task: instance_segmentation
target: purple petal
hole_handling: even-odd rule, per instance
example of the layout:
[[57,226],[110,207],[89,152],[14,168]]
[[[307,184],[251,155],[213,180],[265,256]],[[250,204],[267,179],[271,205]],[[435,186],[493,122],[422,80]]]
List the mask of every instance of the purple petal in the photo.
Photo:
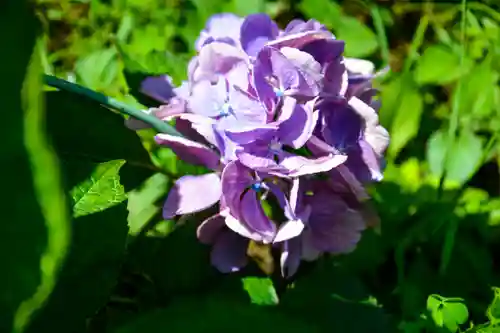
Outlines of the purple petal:
[[169,99],[175,96],[173,90],[172,79],[167,75],[161,75],[163,76],[148,77],[142,81],[141,86],[141,92],[142,92],[152,98],[164,103],[168,103]]
[[324,79],[324,92],[325,92],[334,96],[343,96],[346,94],[348,87],[348,75],[345,66],[341,61],[334,60],[327,64],[325,68]]
[[309,31],[301,32],[294,34],[285,35],[268,43],[267,45],[276,48],[288,47],[300,49],[305,45],[311,42],[316,40],[327,39],[332,39],[332,34],[328,31],[321,30],[323,31]]
[[211,262],[221,273],[229,273],[238,271],[247,264],[248,260],[246,254],[248,244],[248,240],[228,230],[224,230],[217,238],[212,248],[211,257]]
[[246,17],[241,27],[240,33],[241,45],[248,55],[252,56],[256,56],[257,54],[264,45],[271,40],[275,39],[279,33],[279,29],[276,23],[266,14],[251,14]]
[[261,234],[257,232],[250,230],[246,224],[232,216],[228,208],[221,212],[221,216],[224,216],[226,226],[231,230],[237,234],[245,238],[253,240],[258,242],[262,242],[263,238]]
[[204,30],[201,33],[195,44],[197,52],[210,40],[224,40],[235,43],[239,40],[239,33],[241,25],[244,19],[233,14],[227,13],[223,13],[214,15],[208,20]]
[[282,159],[279,165],[290,171],[286,174],[290,177],[297,177],[309,174],[314,174],[328,171],[339,166],[347,160],[347,156],[341,155],[334,155],[332,154],[325,156],[313,159],[306,158],[301,156],[295,155],[288,153],[283,153]]
[[[219,201],[222,193],[221,182],[218,175],[214,173],[197,176],[184,176],[178,179],[172,188],[169,193],[163,209],[163,217],[166,219],[170,219],[177,215],[189,214],[201,211],[210,207]],[[203,191],[199,192],[201,188]]]
[[271,243],[273,239],[276,232],[276,228],[274,224],[266,215],[258,198],[254,190],[249,190],[241,197],[240,214],[245,224],[249,229],[258,234],[262,236],[262,242],[267,243]]
[[288,47],[282,47],[281,52],[295,67],[299,72],[308,86],[301,87],[300,93],[307,96],[314,96],[318,95],[321,89],[323,76],[322,72],[322,68],[320,64],[309,53],[303,52],[297,49]]
[[308,221],[314,247],[320,251],[335,253],[347,253],[353,251],[360,239],[361,233],[366,227],[365,223],[361,215],[357,212],[349,208],[341,198],[323,186],[321,189],[318,185],[314,195],[310,196],[311,214]]
[[212,78],[217,75],[223,75],[227,73],[236,66],[241,63],[247,63],[247,55],[240,49],[226,43],[214,42],[203,47],[198,56],[199,70],[205,77]]
[[281,122],[279,126],[279,132],[280,142],[297,149],[303,146],[311,136],[318,121],[318,112],[313,111],[315,100],[309,102],[304,105],[298,104],[295,99],[288,97],[284,99],[281,114],[277,121]]
[[251,149],[246,149],[241,151],[237,151],[237,157],[241,163],[251,169],[258,171],[265,172],[272,171],[276,171],[280,170],[284,172],[285,170],[279,167],[277,163],[275,162],[273,154],[267,146],[256,146]]
[[161,133],[155,136],[155,140],[158,144],[167,146],[180,158],[185,161],[192,164],[201,165],[213,170],[217,169],[220,163],[220,156],[215,151],[204,145],[191,140],[176,136]]
[[192,87],[192,94],[188,102],[190,110],[195,114],[210,117],[215,117],[219,115],[227,97],[227,86],[224,78],[220,77],[214,84],[207,80],[201,80]]
[[248,144],[256,141],[256,140],[268,142],[272,140],[276,136],[278,129],[276,125],[270,124],[265,124],[261,125],[257,125],[251,126],[252,125],[242,126],[240,128],[230,129],[225,131],[228,138],[236,143],[241,144]]
[[240,202],[242,193],[255,182],[251,175],[249,169],[244,166],[238,161],[234,161],[227,164],[222,173],[221,179],[222,185],[222,190],[225,204],[229,208],[231,213],[236,219],[240,219],[239,211]]
[[218,235],[223,231],[225,227],[225,223],[224,218],[220,214],[216,214],[204,220],[198,227],[196,232],[198,240],[203,243],[209,245],[214,243]]
[[301,50],[309,54],[320,64],[324,66],[328,63],[334,62],[339,62],[342,60],[341,57],[344,51],[345,46],[345,42],[341,40],[331,39],[317,39],[319,40],[314,40],[308,43],[301,48]]
[[301,245],[302,241],[300,237],[297,237],[292,239],[288,240],[283,243],[280,259],[281,272],[282,276],[288,278],[294,275],[297,271],[299,267],[301,259],[302,252]]

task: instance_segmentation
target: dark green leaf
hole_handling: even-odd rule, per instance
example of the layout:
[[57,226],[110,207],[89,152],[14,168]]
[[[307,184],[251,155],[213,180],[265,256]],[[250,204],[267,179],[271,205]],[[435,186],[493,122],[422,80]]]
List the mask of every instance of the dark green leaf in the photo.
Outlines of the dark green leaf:
[[44,110],[41,78],[42,68],[38,50],[35,50],[38,27],[33,11],[26,1],[2,1],[0,19],[3,33],[0,38],[2,45],[10,45],[9,50],[1,54],[0,71],[5,79],[1,82],[3,118],[2,122],[4,127],[0,135],[3,143],[0,147],[0,161],[4,178],[1,182],[6,194],[1,198],[4,215],[2,219],[0,247],[2,267],[0,278],[0,332],[22,332],[31,318],[33,312],[40,308],[52,291],[58,271],[65,257],[69,233],[69,214],[60,182],[58,160],[47,141],[43,124]]
[[56,149],[64,163],[76,166],[71,168],[72,175],[68,181],[68,187],[72,188],[77,184],[88,178],[95,168],[97,163],[108,162],[112,160],[126,160],[125,164],[120,169],[121,183],[127,192],[141,185],[143,181],[153,174],[156,170],[152,164],[148,153],[144,148],[137,134],[124,126],[124,118],[97,104],[64,92],[49,92],[47,96],[47,125]]
[[198,296],[192,299],[178,300],[169,307],[146,315],[125,325],[113,332],[120,333],[158,333],[169,332],[173,333],[182,332],[214,332],[269,333],[273,333],[277,331],[291,333],[299,333],[308,332],[313,333],[320,332],[314,322],[304,322],[299,319],[287,316],[280,312],[278,308],[261,307],[226,299],[216,294],[208,298]]

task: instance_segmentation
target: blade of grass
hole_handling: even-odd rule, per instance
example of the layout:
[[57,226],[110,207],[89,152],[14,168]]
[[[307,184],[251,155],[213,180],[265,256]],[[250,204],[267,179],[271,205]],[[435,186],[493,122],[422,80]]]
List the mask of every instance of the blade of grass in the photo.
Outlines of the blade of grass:
[[384,25],[382,17],[379,9],[377,5],[372,5],[370,9],[376,33],[378,37],[381,50],[381,55],[384,62],[384,67],[388,66],[390,61],[390,55],[388,43]]
[[[460,105],[460,96],[463,84],[463,79],[462,77],[457,81],[456,93],[452,102],[452,112],[448,132],[448,142],[447,149],[445,153],[444,163],[446,164],[455,141],[458,128],[458,121]],[[451,258],[452,253],[455,242],[455,238],[458,228],[458,221],[450,221],[446,234],[441,255],[441,261],[439,271],[442,276],[446,271]],[[461,21],[461,44],[460,66],[463,66],[465,57],[466,47],[465,32],[466,34],[466,23],[465,14],[467,11],[467,0],[462,0],[461,5],[461,10],[462,14]],[[446,168],[441,177],[438,192],[442,193],[444,183],[446,175]]]

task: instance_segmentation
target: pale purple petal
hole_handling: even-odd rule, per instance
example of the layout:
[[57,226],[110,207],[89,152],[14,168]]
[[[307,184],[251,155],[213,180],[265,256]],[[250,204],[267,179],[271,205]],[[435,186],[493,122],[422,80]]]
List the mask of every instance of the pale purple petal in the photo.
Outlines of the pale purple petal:
[[243,237],[249,239],[260,242],[264,239],[260,233],[250,230],[248,226],[239,220],[232,216],[228,209],[221,212],[221,216],[224,216],[226,225],[230,230]]
[[222,40],[232,41],[235,45],[239,39],[240,35],[240,27],[243,22],[243,18],[242,18],[230,13],[223,13],[214,15],[208,20],[204,30],[202,30],[199,38],[195,41],[196,50],[198,51],[210,40],[217,40],[224,39]]
[[239,48],[226,43],[214,42],[203,47],[198,56],[199,70],[202,75],[212,79],[217,74],[223,75],[227,73],[240,63],[246,64],[248,62],[247,55]]
[[155,136],[155,141],[159,144],[169,147],[179,158],[189,163],[206,166],[208,168],[213,170],[217,169],[220,163],[220,156],[210,148],[204,145],[188,139],[177,136],[162,133]]
[[248,144],[253,142],[257,140],[264,141],[269,141],[277,135],[278,129],[276,125],[272,124],[264,124],[262,125],[244,125],[238,128],[230,129],[225,131],[228,138],[235,142],[239,144]]
[[222,173],[221,179],[222,183],[222,190],[225,203],[230,210],[232,215],[237,219],[240,219],[239,209],[242,193],[255,182],[251,175],[249,169],[236,160],[227,164]]
[[[218,175],[214,173],[196,176],[183,176],[176,181],[169,193],[163,209],[163,217],[166,219],[170,219],[175,216],[194,213],[207,209],[219,201],[222,193],[221,182]],[[199,190],[203,188],[203,192]]]
[[341,155],[334,155],[332,154],[325,156],[317,158],[311,159],[304,157],[287,153],[284,153],[279,165],[289,170],[288,176],[293,177],[297,177],[309,174],[314,174],[328,171],[339,166],[347,160],[347,156]]

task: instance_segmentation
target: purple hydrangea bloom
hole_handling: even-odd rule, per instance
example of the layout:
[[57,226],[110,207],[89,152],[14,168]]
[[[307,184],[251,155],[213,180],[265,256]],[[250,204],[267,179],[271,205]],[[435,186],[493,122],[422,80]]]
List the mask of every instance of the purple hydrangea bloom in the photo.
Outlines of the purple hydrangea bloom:
[[[383,155],[389,142],[389,134],[378,122],[379,103],[371,80],[378,75],[370,61],[343,57],[344,44],[316,20],[293,20],[283,30],[266,14],[253,14],[243,18],[230,14],[220,14],[211,18],[196,42],[197,55],[190,61],[187,70],[188,80],[178,87],[173,86],[168,76],[152,77],[143,82],[143,92],[166,105],[147,111],[164,120],[175,120],[176,127],[184,138],[158,133],[156,141],[174,151],[178,157],[190,163],[204,166],[211,172],[197,176],[185,176],[178,179],[168,195],[164,209],[164,218],[195,213],[218,204],[219,212],[205,221],[198,227],[198,239],[212,246],[212,263],[222,272],[238,271],[248,262],[247,249],[251,241],[270,245],[280,250],[279,262],[283,276],[292,276],[297,270],[301,260],[312,260],[324,253],[343,254],[354,250],[364,229],[374,225],[378,219],[369,205],[365,184],[383,179]],[[144,125],[130,120],[127,126],[136,129]],[[270,214],[263,207],[270,204],[270,200],[275,203]]]

